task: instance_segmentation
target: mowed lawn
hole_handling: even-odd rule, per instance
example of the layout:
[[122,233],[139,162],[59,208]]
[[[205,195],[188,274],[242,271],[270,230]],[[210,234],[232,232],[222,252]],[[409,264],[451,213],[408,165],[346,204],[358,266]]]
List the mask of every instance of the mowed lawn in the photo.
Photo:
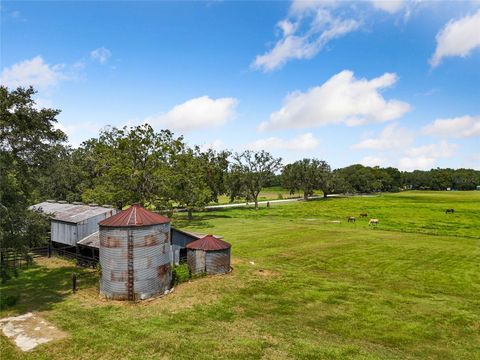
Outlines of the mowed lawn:
[[[196,220],[188,222],[182,218],[175,219],[176,225],[193,230],[223,235],[232,245],[234,271],[228,275],[202,278],[177,286],[171,295],[151,301],[133,304],[100,300],[97,294],[95,274],[87,270],[80,275],[80,291],[74,295],[69,292],[71,263],[58,260],[43,261],[2,287],[2,294],[19,293],[21,297],[16,307],[2,311],[1,316],[36,311],[69,334],[69,338],[40,346],[30,353],[21,353],[2,334],[1,338],[1,359],[317,359],[480,359],[480,192],[405,192],[375,197],[341,198],[276,205],[256,211],[250,208],[195,214]],[[346,217],[364,212],[381,220],[377,228],[369,228],[367,219],[358,219],[355,224],[347,223]],[[444,214],[445,208],[455,208],[455,214]]]
[[[280,186],[274,186],[270,187],[266,187],[259,193],[258,201],[262,201],[283,199],[296,198],[303,198],[303,192],[299,191],[292,193],[287,189]],[[215,203],[212,202],[212,205],[221,204],[230,204],[230,199],[227,195],[222,195],[218,197],[218,201]],[[244,198],[236,199],[233,203],[242,203],[246,201]],[[313,195],[321,195],[324,194],[320,191],[315,191]]]

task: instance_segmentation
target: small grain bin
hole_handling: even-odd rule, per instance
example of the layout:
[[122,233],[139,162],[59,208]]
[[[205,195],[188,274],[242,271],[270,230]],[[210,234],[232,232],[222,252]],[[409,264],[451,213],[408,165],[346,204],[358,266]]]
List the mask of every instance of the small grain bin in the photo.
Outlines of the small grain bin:
[[230,271],[230,252],[231,244],[219,239],[212,235],[208,235],[204,237],[192,242],[187,245],[187,261],[189,269],[192,273],[223,274]]
[[170,231],[170,219],[149,211],[137,204],[133,204],[130,208],[104,220],[99,223],[100,249],[99,255],[102,272],[100,283],[100,293],[109,299],[128,300],[146,299],[158,293],[163,293],[170,288],[171,280],[171,254]]

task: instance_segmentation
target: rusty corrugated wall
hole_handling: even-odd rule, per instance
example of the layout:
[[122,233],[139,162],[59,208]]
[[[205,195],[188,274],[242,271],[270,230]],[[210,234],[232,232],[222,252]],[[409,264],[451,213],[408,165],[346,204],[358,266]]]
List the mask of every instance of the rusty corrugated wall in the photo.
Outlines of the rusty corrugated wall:
[[206,272],[208,274],[221,274],[226,273],[230,271],[230,248],[226,249],[220,250],[207,251],[196,249],[188,249],[187,257],[187,261],[189,269],[192,273],[202,273]]
[[140,227],[100,227],[100,262],[102,270],[102,275],[100,283],[100,293],[109,298],[123,300],[130,300],[145,299],[169,289],[171,281],[171,260],[170,223]]
[[230,248],[226,249],[213,251],[207,251],[205,255],[205,266],[207,274],[221,274],[226,273],[230,271]]
[[205,272],[205,251],[201,250],[188,249],[187,254],[187,262],[190,272],[195,274],[197,273],[201,273]]

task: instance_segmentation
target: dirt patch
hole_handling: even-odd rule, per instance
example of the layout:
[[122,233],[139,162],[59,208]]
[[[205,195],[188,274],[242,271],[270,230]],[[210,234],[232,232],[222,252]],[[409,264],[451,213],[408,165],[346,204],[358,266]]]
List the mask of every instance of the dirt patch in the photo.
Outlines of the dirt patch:
[[0,319],[0,328],[5,336],[13,340],[16,345],[23,351],[28,351],[32,350],[39,345],[55,340],[62,339],[68,336],[64,332],[58,329],[50,323],[38,316],[30,312],[26,314],[14,317],[9,317]]
[[278,274],[278,272],[273,271],[264,269],[260,269],[254,272],[255,274],[260,276],[267,277],[277,276]]
[[56,268],[71,267],[76,267],[75,263],[71,260],[69,260],[57,257],[45,258],[47,257],[40,257],[35,259],[35,263],[41,266],[43,266],[52,269]]

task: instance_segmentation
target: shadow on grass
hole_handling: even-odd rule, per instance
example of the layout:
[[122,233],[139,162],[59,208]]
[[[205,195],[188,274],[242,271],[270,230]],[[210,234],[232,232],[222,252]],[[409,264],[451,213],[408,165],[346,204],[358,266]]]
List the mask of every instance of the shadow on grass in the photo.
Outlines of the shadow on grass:
[[6,308],[2,313],[18,313],[20,314],[31,311],[43,311],[52,309],[53,305],[64,300],[64,298],[72,293],[72,277],[73,273],[77,273],[77,288],[80,289],[94,286],[98,281],[98,274],[94,272],[72,266],[64,266],[55,268],[51,268],[35,264],[27,268],[21,269],[17,278],[10,279],[7,283],[0,286],[0,296],[3,297],[14,295],[19,297],[17,304],[11,307]]

